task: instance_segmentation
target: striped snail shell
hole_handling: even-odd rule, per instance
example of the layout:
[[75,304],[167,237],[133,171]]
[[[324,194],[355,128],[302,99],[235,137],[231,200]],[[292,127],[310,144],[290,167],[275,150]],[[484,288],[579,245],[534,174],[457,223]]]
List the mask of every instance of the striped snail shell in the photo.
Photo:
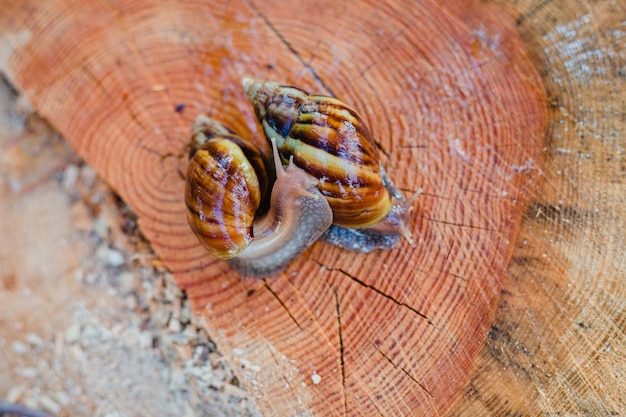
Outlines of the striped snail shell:
[[244,78],[242,84],[268,139],[275,139],[280,154],[285,160],[292,158],[296,165],[319,180],[318,188],[329,202],[334,214],[334,225],[325,235],[325,240],[347,249],[366,252],[379,248],[392,249],[403,236],[413,245],[413,241],[407,227],[408,214],[421,190],[408,200],[396,189],[380,164],[378,149],[361,116],[351,107],[336,98],[319,95],[312,95],[296,87],[285,86],[273,81],[261,81]]
[[391,197],[386,189],[381,176],[378,150],[367,128],[356,111],[341,101],[331,97],[311,95],[300,89],[281,85],[275,82],[267,82],[244,79],[244,88],[267,137],[275,138],[281,156],[287,160],[292,156],[295,164],[320,180],[319,189],[328,200],[334,212],[334,224],[346,227],[367,227],[380,222],[391,210]]
[[252,226],[254,218],[268,187],[266,162],[258,149],[231,132],[217,122],[204,116],[199,116],[195,122],[190,151],[185,194],[188,222],[204,246],[217,257],[228,259],[237,255],[248,246],[252,239]]
[[198,239],[209,252],[218,257],[224,259],[241,272],[248,275],[264,276],[273,275],[285,267],[296,257],[314,243],[332,223],[332,209],[316,188],[318,181],[291,163],[284,169],[273,143],[276,178],[271,194],[269,208],[266,213],[258,213],[269,187],[268,165],[260,151],[253,145],[233,133],[217,122],[205,116],[199,116],[195,122],[186,181],[185,196],[188,223]]

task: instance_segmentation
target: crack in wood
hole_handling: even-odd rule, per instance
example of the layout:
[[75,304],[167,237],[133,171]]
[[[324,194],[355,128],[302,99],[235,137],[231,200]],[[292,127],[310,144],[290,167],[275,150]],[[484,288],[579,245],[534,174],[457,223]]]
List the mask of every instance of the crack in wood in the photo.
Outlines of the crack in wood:
[[336,97],[332,90],[322,79],[313,68],[307,63],[293,46],[278,30],[253,2],[248,0],[246,2],[250,8],[264,23],[268,28],[285,46],[297,59],[302,65],[314,78],[331,96]]
[[310,67],[311,63],[317,58],[318,51],[322,41],[320,40],[322,39],[318,39],[315,45],[312,49],[311,51],[311,55],[309,59],[306,63],[307,67]]
[[281,305],[292,320],[297,326],[300,330],[304,331],[303,327],[302,327],[296,319],[291,313],[286,305],[278,295],[277,293],[273,291],[267,282],[267,279],[263,279],[264,286],[268,291],[279,303]]
[[397,146],[402,149],[428,149],[428,145],[422,144],[410,144],[406,145],[402,144],[402,145]]
[[358,73],[360,78],[364,78],[366,73],[372,68],[378,64],[381,60],[388,59],[388,57],[384,57],[384,53],[388,52],[393,49],[394,51],[396,48],[396,44],[399,38],[406,35],[405,30],[400,28],[399,32],[394,35],[390,38],[389,42],[385,43],[385,46],[381,49],[375,54],[375,58],[361,70]]
[[144,124],[141,121],[138,114],[133,110],[129,94],[127,92],[123,92],[120,97],[121,97],[122,101],[132,120],[145,131],[147,131],[148,130]]
[[340,353],[341,368],[342,376],[342,382],[344,402],[344,407],[345,415],[348,416],[348,411],[346,389],[345,359],[344,354],[344,349],[342,329],[340,308],[337,289],[335,287],[334,292],[338,325],[338,329]]
[[390,357],[389,357],[378,347],[374,344],[374,348],[395,368],[400,370],[402,372],[407,376],[422,389],[432,398],[434,398],[433,394],[421,383],[407,371],[402,367],[393,362]]
[[372,404],[373,406],[376,410],[380,416],[385,417],[385,416],[380,409],[379,409],[374,401],[372,401]]
[[[281,369],[281,365],[278,359],[274,354],[273,350],[270,344],[266,342],[266,346],[267,350],[274,361],[276,365],[276,369]],[[294,389],[293,385],[292,385],[287,377],[283,372],[282,376],[285,381],[286,386],[291,390],[294,392],[295,396],[299,398],[298,391],[297,389]]]
[[454,241],[452,241],[449,249],[445,257],[445,261],[447,262],[451,254],[452,250],[454,246]]
[[480,226],[463,224],[461,223],[453,222],[426,217],[423,217],[425,220],[430,221],[437,223],[454,226],[468,228],[472,229],[483,230],[492,232],[501,233],[499,230],[492,228]]
[[466,278],[462,276],[448,271],[447,274],[464,282],[468,281],[467,280]]
[[92,70],[87,67],[87,65],[83,65],[82,64],[81,69],[83,72],[90,80],[92,82],[101,90],[106,97],[110,98],[111,96],[110,92],[106,89],[104,85],[93,72]]
[[417,315],[421,318],[427,321],[428,324],[436,328],[433,322],[425,315],[417,310],[413,307],[405,303],[403,303],[397,300],[390,295],[385,293],[377,288],[371,285],[366,283],[344,270],[340,268],[332,268],[315,259],[313,259],[314,262],[330,271],[335,271],[340,273],[348,277],[357,283],[366,288],[371,290],[389,300],[393,302],[397,305],[408,309]]
[[391,155],[390,154],[384,146],[378,140],[374,139],[375,144],[380,151],[385,155],[387,159],[391,159]]

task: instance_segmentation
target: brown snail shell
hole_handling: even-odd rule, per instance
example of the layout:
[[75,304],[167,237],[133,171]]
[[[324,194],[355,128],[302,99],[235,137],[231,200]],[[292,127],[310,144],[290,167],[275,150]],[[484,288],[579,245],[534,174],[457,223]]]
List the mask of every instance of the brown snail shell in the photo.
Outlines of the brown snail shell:
[[318,181],[290,162],[286,169],[282,166],[275,143],[272,142],[276,174],[276,180],[272,188],[269,209],[266,213],[259,214],[267,183],[267,166],[261,153],[256,147],[229,131],[219,123],[204,116],[199,116],[196,120],[186,184],[185,196],[188,222],[199,240],[207,250],[216,256],[228,260],[230,264],[244,274],[259,276],[273,275],[284,268],[301,253],[314,243],[332,224],[333,213],[327,201],[316,188]]
[[345,227],[360,228],[372,226],[382,221],[392,209],[392,197],[385,185],[381,173],[378,149],[362,119],[356,111],[341,101],[331,97],[309,94],[303,90],[270,81],[258,81],[247,78],[243,80],[244,88],[267,137],[275,139],[281,156],[286,160],[292,157],[296,165],[320,181],[318,188],[330,203],[334,214],[334,224]]
[[267,169],[263,156],[258,149],[231,132],[217,122],[204,116],[199,116],[196,120],[192,140],[185,192],[185,200],[187,207],[187,219],[192,229],[206,249],[216,256],[225,259],[234,257],[247,247],[253,238],[252,227],[254,219],[268,188]]

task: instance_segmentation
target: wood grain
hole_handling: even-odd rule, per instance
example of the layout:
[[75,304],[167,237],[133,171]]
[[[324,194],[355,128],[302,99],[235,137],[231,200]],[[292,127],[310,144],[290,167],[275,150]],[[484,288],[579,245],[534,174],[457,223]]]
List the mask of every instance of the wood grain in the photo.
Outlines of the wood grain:
[[[624,338],[623,228],[624,218],[624,105],[623,7],[616,2],[536,1],[503,2],[363,1],[356,3],[316,2],[196,2],[155,4],[148,2],[14,2],[0,1],[0,66],[33,104],[138,213],[142,229],[189,297],[221,351],[240,366],[240,376],[266,415],[457,415],[579,413],[603,414],[623,412]],[[182,197],[185,147],[193,118],[203,111],[265,146],[239,82],[243,76],[276,80],[342,98],[363,113],[385,155],[383,162],[398,186],[410,193],[420,186],[426,191],[412,225],[420,244],[374,255],[356,255],[318,243],[280,276],[265,280],[241,277],[204,253],[186,225]],[[544,82],[550,96],[548,112],[544,106]]]
[[626,250],[626,161],[624,155],[626,140],[626,47],[624,26],[626,3],[617,1],[554,1],[548,2],[522,1],[517,4],[519,14],[516,20],[522,37],[533,53],[549,96],[549,122],[546,134],[546,159],[539,188],[523,218],[522,227],[502,290],[502,298],[488,338],[479,355],[471,382],[451,414],[461,416],[490,415],[567,415],[603,416],[626,414]]

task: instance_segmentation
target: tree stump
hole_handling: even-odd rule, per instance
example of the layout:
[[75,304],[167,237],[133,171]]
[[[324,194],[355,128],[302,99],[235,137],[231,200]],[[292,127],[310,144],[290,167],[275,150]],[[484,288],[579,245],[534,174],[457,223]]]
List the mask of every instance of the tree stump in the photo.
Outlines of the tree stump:
[[[104,3],[57,0],[47,2],[2,0],[0,6],[0,67],[31,102],[138,213],[141,229],[189,297],[196,314],[206,318],[206,329],[234,365],[265,415],[537,415],[555,413],[618,414],[625,411],[624,380],[624,201],[624,28],[625,7],[617,2],[539,1],[453,1],[267,2],[236,1],[156,4],[144,1]],[[354,254],[318,242],[278,276],[265,279],[243,277],[205,252],[187,227],[183,199],[186,147],[194,117],[206,113],[268,150],[240,83],[245,76],[279,81],[343,99],[362,113],[383,153],[383,164],[397,185],[408,193],[424,188],[410,226],[419,244],[373,254]]]

